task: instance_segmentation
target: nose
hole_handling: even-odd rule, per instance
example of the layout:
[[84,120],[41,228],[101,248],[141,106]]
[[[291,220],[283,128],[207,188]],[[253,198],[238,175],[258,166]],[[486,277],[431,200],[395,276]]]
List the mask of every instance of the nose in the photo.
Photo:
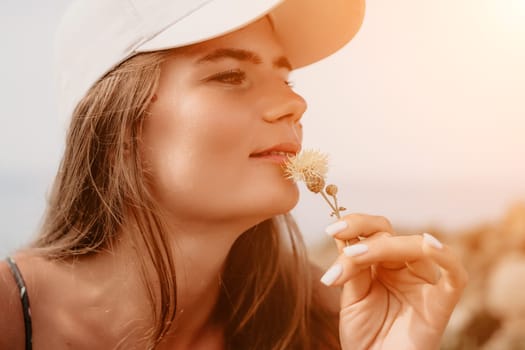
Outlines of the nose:
[[267,105],[263,116],[264,120],[271,123],[283,120],[287,120],[293,123],[298,123],[307,108],[307,104],[303,97],[295,92],[288,86],[283,84],[283,88],[274,88],[273,93],[271,93],[271,97],[267,95],[269,103]]

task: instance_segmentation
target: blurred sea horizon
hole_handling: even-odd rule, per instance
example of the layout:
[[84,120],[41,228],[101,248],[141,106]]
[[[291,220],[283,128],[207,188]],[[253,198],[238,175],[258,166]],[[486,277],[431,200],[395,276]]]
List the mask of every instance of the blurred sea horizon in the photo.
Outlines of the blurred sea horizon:
[[[347,181],[335,179],[334,183],[338,184],[340,204],[348,208],[346,213],[355,212],[386,216],[390,219],[395,228],[410,229],[434,228],[446,233],[453,233],[497,221],[506,213],[509,208],[519,202],[525,202],[525,188],[518,188],[510,182],[500,181],[490,186],[483,186],[474,181],[470,183],[452,182],[433,184],[397,181],[393,182],[369,181],[353,179]],[[0,219],[2,226],[0,233],[0,257],[10,253],[26,244],[37,232],[46,206],[47,194],[51,187],[55,172],[48,170],[25,170],[8,171],[4,169],[0,174]],[[335,219],[329,217],[329,209],[320,197],[308,191],[300,183],[301,197],[298,204],[292,213],[296,219],[308,245],[314,245],[325,239],[324,227]]]

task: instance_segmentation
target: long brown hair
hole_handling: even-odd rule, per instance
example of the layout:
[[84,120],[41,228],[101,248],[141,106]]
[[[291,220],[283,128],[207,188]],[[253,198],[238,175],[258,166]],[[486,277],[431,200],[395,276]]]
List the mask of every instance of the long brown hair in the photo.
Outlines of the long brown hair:
[[[41,233],[33,244],[43,255],[51,259],[61,259],[96,253],[104,249],[111,249],[125,221],[131,221],[137,229],[128,236],[137,248],[144,286],[148,294],[153,320],[151,330],[146,336],[147,348],[154,348],[168,331],[177,311],[175,268],[175,262],[170,250],[170,239],[160,214],[160,209],[149,189],[140,155],[140,140],[143,123],[148,114],[148,106],[158,86],[162,62],[175,53],[171,50],[136,55],[122,63],[97,82],[80,102],[74,111],[67,137],[65,151],[51,194]],[[313,290],[305,248],[296,226],[289,215],[282,215],[258,224],[239,237],[229,252],[223,277],[222,290],[215,314],[224,322],[227,347],[234,349],[306,349],[338,347],[337,326],[332,315],[324,311]],[[148,267],[152,267],[157,275],[151,277]]]

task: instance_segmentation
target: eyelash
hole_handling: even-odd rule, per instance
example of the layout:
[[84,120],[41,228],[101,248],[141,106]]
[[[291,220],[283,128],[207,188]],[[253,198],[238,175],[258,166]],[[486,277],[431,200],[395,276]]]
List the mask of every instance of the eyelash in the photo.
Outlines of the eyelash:
[[[235,85],[239,85],[243,83],[246,78],[246,73],[240,70],[236,69],[229,70],[217,73],[207,78],[206,81],[217,81],[228,84]],[[289,80],[285,80],[284,82],[288,87],[293,88],[295,83]]]
[[231,69],[233,70],[229,70],[217,73],[211,76],[206,79],[208,81],[218,81],[224,83],[235,85],[240,85],[246,79],[246,75],[243,71],[236,69]]

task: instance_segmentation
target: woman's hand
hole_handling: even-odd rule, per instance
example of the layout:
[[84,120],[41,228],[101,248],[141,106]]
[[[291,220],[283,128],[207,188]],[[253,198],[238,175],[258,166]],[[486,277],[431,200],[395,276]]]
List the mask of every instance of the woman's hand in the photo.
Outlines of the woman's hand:
[[[350,214],[327,228],[327,232],[336,238],[340,254],[337,260],[322,278],[322,282],[328,285],[342,286],[340,321],[340,334],[342,349],[384,349],[423,350],[439,349],[440,341],[451,314],[467,282],[467,275],[459,260],[449,249],[429,234],[404,236],[395,235],[389,221],[382,217],[358,214]],[[346,240],[350,245],[344,246]]]

